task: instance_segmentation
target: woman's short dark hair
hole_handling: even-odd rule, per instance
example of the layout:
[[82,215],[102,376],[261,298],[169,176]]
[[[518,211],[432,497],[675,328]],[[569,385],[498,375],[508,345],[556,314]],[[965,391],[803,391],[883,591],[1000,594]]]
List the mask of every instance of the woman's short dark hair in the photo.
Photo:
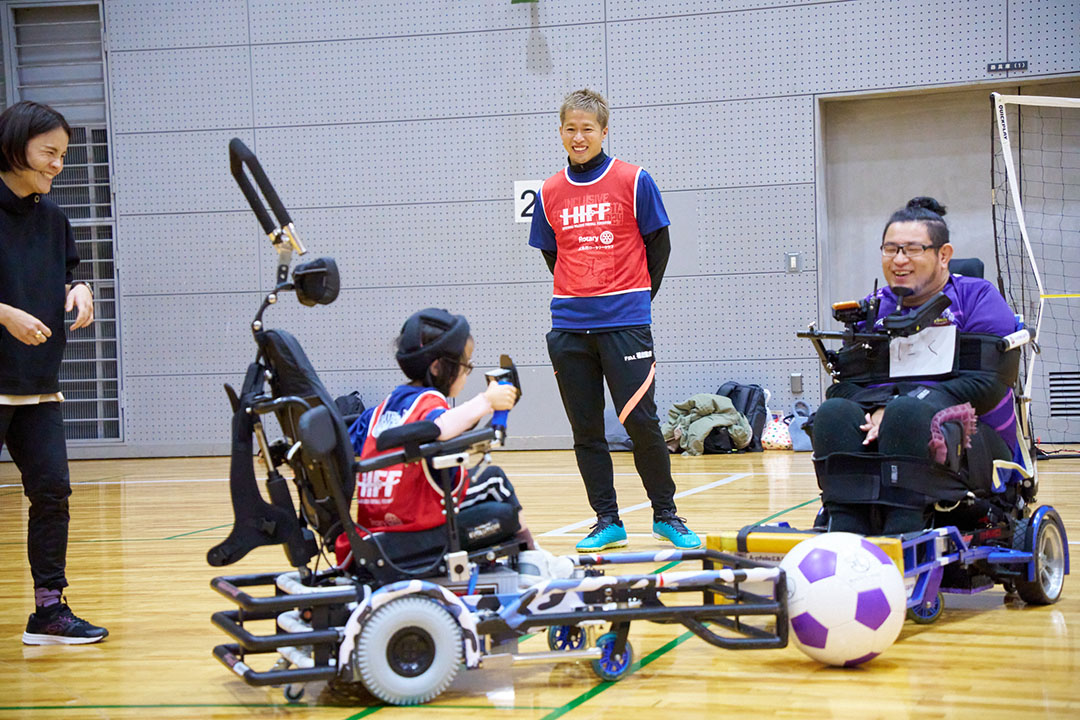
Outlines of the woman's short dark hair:
[[935,247],[940,247],[949,242],[949,230],[943,218],[947,209],[934,198],[921,196],[913,198],[902,208],[893,213],[886,224],[882,237],[883,240],[889,228],[895,222],[922,222],[926,227],[931,244]]
[[63,115],[49,106],[30,101],[21,101],[9,107],[0,114],[0,171],[7,172],[29,168],[26,152],[29,141],[34,137],[62,127],[70,139],[71,129]]

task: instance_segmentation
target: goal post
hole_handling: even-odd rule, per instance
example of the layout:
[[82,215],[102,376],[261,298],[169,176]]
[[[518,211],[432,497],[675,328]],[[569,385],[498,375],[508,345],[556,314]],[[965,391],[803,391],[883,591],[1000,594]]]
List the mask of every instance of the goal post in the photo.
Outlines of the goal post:
[[1026,348],[1021,368],[1025,411],[1022,419],[1044,446],[1080,442],[1080,218],[1080,98],[991,94],[992,112],[992,207],[999,288],[1035,338],[1035,344]]

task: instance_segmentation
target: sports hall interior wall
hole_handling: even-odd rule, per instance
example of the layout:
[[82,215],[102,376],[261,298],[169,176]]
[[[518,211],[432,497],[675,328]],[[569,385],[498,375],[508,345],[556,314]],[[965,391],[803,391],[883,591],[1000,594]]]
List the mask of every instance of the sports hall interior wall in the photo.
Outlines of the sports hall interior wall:
[[[514,223],[513,181],[543,179],[565,164],[556,109],[566,91],[586,86],[605,92],[613,109],[607,151],[650,170],[671,212],[674,255],[654,310],[660,413],[694,392],[711,392],[728,379],[770,387],[774,411],[791,406],[790,374],[803,373],[805,401],[818,405],[823,383],[811,345],[794,334],[821,315],[832,277],[859,277],[868,290],[877,260],[846,250],[876,247],[881,222],[917,188],[953,200],[932,173],[898,188],[884,172],[839,199],[829,195],[824,121],[831,101],[976,87],[979,93],[1080,72],[1080,8],[1073,2],[998,0],[742,0],[735,2],[609,0],[401,3],[394,0],[105,0],[122,342],[123,443],[71,446],[72,457],[219,454],[228,450],[229,411],[222,383],[239,384],[254,351],[248,325],[273,276],[275,257],[228,172],[227,142],[238,136],[257,153],[314,256],[333,255],[341,268],[342,293],[334,305],[305,309],[289,298],[267,312],[267,322],[297,334],[332,394],[358,389],[366,403],[376,403],[399,379],[391,343],[405,316],[424,306],[440,306],[467,315],[474,329],[477,367],[491,366],[507,351],[522,369],[525,396],[509,421],[513,448],[566,448],[571,441],[544,344],[552,280],[538,252],[527,246],[528,223]],[[869,238],[831,233],[839,206],[865,207],[877,220]],[[988,62],[1026,58],[1028,71],[991,74]],[[989,111],[976,142],[989,163]],[[786,272],[786,252],[801,253],[801,271]],[[481,388],[480,372],[471,376],[466,395]]]

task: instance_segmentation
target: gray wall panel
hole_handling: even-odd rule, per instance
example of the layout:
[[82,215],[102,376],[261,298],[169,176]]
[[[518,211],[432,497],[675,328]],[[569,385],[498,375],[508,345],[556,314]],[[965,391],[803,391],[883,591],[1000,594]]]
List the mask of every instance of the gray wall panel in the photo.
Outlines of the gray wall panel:
[[1027,71],[1010,72],[1010,77],[1017,78],[1033,75],[1075,72],[1080,65],[1080,4],[1074,0],[1010,0],[1009,5],[1009,60],[1027,60],[1029,64]]
[[[259,297],[253,293],[126,297],[122,307],[123,361],[125,376],[160,376],[166,384],[171,376],[187,376],[197,374],[243,372],[254,353],[249,324],[258,307]],[[175,419],[182,427],[185,420]]]
[[116,133],[246,127],[253,125],[249,51],[247,47],[217,47],[192,49],[114,52],[110,59],[115,80],[110,87],[113,128]]
[[[135,214],[199,212],[248,209],[247,204],[229,173],[228,142],[233,137],[239,137],[257,153],[251,130],[115,135],[113,154],[118,188],[114,199],[118,215]],[[283,203],[290,204],[293,191],[289,186],[280,186]]]
[[655,179],[661,190],[696,189],[738,186],[813,182],[813,97],[800,97],[622,109],[613,111],[609,136],[613,153],[628,161],[645,167]]
[[[257,123],[263,125],[328,124],[471,116],[499,113],[550,112],[569,87],[596,85],[603,81],[604,27],[596,24],[566,27],[542,47],[534,47],[529,30],[496,31],[480,34],[461,34],[288,45],[257,46],[252,50]],[[281,69],[282,56],[287,56],[291,71],[283,77]]]
[[119,282],[125,295],[248,291],[258,290],[273,279],[260,276],[258,254],[265,244],[268,253],[269,243],[250,211],[222,213],[198,213],[174,215],[142,215],[120,216],[117,233],[125,240],[117,247]]
[[817,5],[832,3],[852,2],[854,0],[725,0],[721,3],[711,0],[607,0],[607,21],[616,21],[686,15],[697,15],[734,12],[752,9],[787,7],[812,4]]
[[[809,346],[794,335],[817,317],[817,296],[815,275],[811,273],[773,273],[730,276],[704,276],[666,280],[653,305],[653,333],[657,348],[657,361],[702,361],[743,359],[786,358],[808,355]],[[779,312],[774,302],[783,306]]]
[[246,365],[237,362],[235,372],[203,375],[174,375],[167,377],[128,377],[125,382],[125,398],[126,442],[130,444],[171,445],[176,448],[171,454],[201,454],[200,448],[210,445],[228,448],[232,411],[222,384],[228,383],[239,389],[243,382]]
[[854,2],[820,4],[610,24],[611,101],[621,105],[671,103],[910,86],[989,78],[986,64],[1004,58],[1006,17],[1000,0],[956,0],[932,3],[890,0],[861,0]]
[[286,205],[298,207],[317,207],[504,199],[512,194],[513,180],[546,178],[566,160],[558,139],[558,120],[554,109],[550,115],[540,115],[404,122],[381,124],[258,129],[259,161],[270,171]]
[[482,283],[531,282],[551,283],[551,277],[539,251],[528,246],[528,223],[516,223],[508,227],[514,209],[508,200],[495,201],[366,207],[303,209],[292,213],[293,219],[317,254],[336,257],[343,287],[388,287],[426,285],[436,282],[476,284]]
[[499,30],[511,28],[570,23],[595,23],[604,20],[603,0],[580,0],[513,5],[505,0],[441,0],[423,3],[404,3],[397,0],[323,0],[319,2],[296,2],[288,0],[249,0],[252,43],[294,42],[351,38],[424,35]]
[[248,16],[246,0],[107,0],[103,3],[110,50],[121,50],[228,45],[246,45],[248,41]]
[[699,207],[701,236],[699,240],[698,266],[703,273],[776,272],[786,268],[784,252],[801,252],[801,267],[810,273],[816,269],[816,252],[814,186],[810,184],[796,185],[729,189],[702,192]]

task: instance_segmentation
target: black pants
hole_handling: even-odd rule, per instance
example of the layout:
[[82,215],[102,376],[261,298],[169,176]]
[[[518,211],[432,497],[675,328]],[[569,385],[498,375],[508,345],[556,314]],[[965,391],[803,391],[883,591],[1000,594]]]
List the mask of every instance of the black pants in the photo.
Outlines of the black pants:
[[[842,398],[827,399],[816,413],[813,425],[813,444],[815,457],[824,457],[833,452],[856,453],[878,452],[887,456],[898,455],[929,458],[930,423],[933,417],[941,408],[918,399],[904,396],[895,398],[885,406],[877,440],[867,445],[862,445],[866,433],[859,428],[865,423],[865,412],[858,403]],[[829,502],[825,505],[829,512],[829,530],[868,534],[897,534],[924,529],[931,509],[872,504],[853,504]]]
[[605,379],[621,422],[633,443],[634,462],[655,513],[675,510],[675,485],[671,476],[669,454],[660,429],[654,397],[655,392],[653,344],[650,327],[642,327],[587,334],[553,330],[547,334],[548,348],[561,396],[573,433],[576,460],[585,484],[590,504],[597,516],[618,516],[618,509],[611,459],[606,440],[604,422],[604,383]]
[[28,557],[35,588],[62,589],[68,585],[65,575],[69,520],[68,499],[71,492],[62,415],[59,402],[47,402],[39,404],[15,406],[0,405],[0,446],[6,445],[13,460],[21,473],[24,493],[30,501],[27,544]]

